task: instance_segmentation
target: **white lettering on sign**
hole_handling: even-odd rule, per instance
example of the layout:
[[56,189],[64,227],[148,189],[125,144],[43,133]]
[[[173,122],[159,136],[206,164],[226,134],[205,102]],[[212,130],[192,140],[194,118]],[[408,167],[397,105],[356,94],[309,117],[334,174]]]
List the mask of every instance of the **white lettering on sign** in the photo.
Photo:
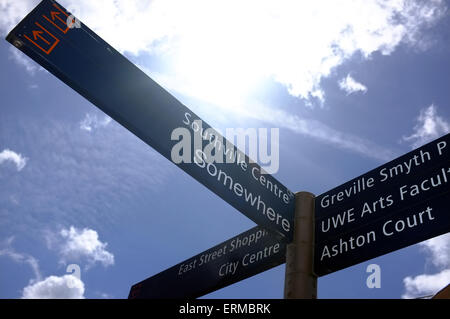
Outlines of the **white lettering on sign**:
[[[409,158],[390,166],[386,165],[373,173],[373,177],[366,176],[360,177],[356,179],[343,189],[341,187],[339,191],[331,191],[321,196],[320,203],[320,209],[332,208],[332,206],[345,201],[350,200],[355,196],[379,186],[379,183],[386,183],[402,175],[409,175],[422,168],[426,164],[434,160],[437,160],[448,152],[447,147],[447,142],[443,140],[435,143],[435,149],[429,147],[427,151],[421,148],[415,150]],[[429,181],[436,185],[440,182],[447,183],[447,179],[450,175],[450,171],[448,169],[439,176]],[[427,189],[430,186],[426,184],[429,182],[425,180],[423,185],[418,185],[417,190],[411,190],[414,195],[418,191]],[[441,181],[437,180],[441,177]]]
[[423,192],[429,191],[433,188],[436,188],[448,183],[448,178],[447,174],[450,174],[450,168],[442,168],[440,172],[436,175],[422,180],[419,184],[404,185],[400,187],[400,198],[402,201],[418,195]]
[[[178,268],[178,276],[182,276],[191,271],[196,269],[200,269],[213,261],[217,261],[217,276],[223,277],[236,275],[239,270],[257,263],[264,263],[264,260],[277,254],[285,254],[281,250],[281,243],[261,245],[260,241],[269,236],[274,236],[264,229],[258,229],[254,231],[234,238],[228,241],[221,246],[207,251],[182,263]],[[237,252],[242,249],[246,252],[233,257],[234,255],[228,256],[232,253]],[[256,245],[260,245],[256,248],[250,249]]]
[[419,155],[416,154],[411,158],[407,161],[405,161],[393,167],[388,168],[386,167],[380,170],[379,174],[382,177],[379,182],[383,182],[391,178],[393,178],[399,175],[403,174],[407,175],[411,173],[413,167],[416,167],[421,165],[428,161],[431,161],[431,157],[430,153],[422,150],[421,149]]
[[436,222],[437,217],[432,215],[433,208],[427,205],[427,208],[422,211],[413,213],[402,219],[395,219],[389,218],[383,223],[380,229],[375,229],[363,234],[355,235],[344,238],[340,238],[333,243],[324,245],[321,249],[321,254],[320,261],[341,255],[351,251],[375,243],[379,237],[376,235],[387,237],[395,237],[395,235],[399,234],[408,229],[417,228],[430,222]]
[[[236,181],[224,171],[220,169],[213,163],[207,163],[205,159],[206,156],[202,150],[197,150],[195,156],[194,162],[201,168],[205,169],[210,176],[217,178],[217,181],[225,187],[234,192],[238,197],[243,197],[246,202],[253,206],[270,221],[275,222],[276,225],[280,225],[284,231],[289,232],[291,227],[290,221],[285,218],[271,207],[266,204],[259,194],[257,195],[248,190],[243,184]],[[235,186],[237,182],[238,187]]]
[[396,221],[390,219],[386,221],[383,225],[382,229],[384,236],[391,236],[395,234],[395,233],[399,233],[403,231],[407,228],[413,228],[425,223],[425,222],[434,220],[436,218],[431,214],[432,208],[427,206],[427,209],[411,216],[409,216],[405,219],[400,219]]
[[355,180],[352,185],[351,185],[343,191],[341,191],[336,194],[326,195],[322,197],[320,204],[322,208],[326,208],[331,206],[338,202],[340,202],[357,194],[365,190],[374,186],[374,181],[375,181],[373,177],[366,179],[364,176],[363,178]]

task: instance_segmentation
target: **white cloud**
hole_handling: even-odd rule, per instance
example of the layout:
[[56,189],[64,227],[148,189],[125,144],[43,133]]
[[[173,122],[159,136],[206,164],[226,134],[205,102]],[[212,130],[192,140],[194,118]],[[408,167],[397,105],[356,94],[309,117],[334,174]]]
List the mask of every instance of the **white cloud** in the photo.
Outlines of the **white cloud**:
[[419,117],[417,119],[417,123],[414,128],[414,132],[411,136],[403,137],[403,140],[411,143],[411,147],[414,149],[443,135],[450,132],[450,123],[441,117],[437,115],[437,109],[435,105],[432,104],[426,108],[421,110]]
[[74,261],[87,260],[87,268],[98,262],[106,267],[114,264],[114,255],[106,250],[107,244],[100,241],[98,234],[95,230],[85,228],[83,229],[78,229],[72,226],[68,229],[63,228],[55,237],[51,239],[53,245],[56,240],[57,247],[61,256],[61,263],[66,263]]
[[6,161],[10,161],[13,162],[16,166],[18,171],[21,171],[25,166],[28,160],[28,159],[22,156],[22,155],[8,149],[4,149],[0,154],[0,164],[1,164]]
[[363,85],[364,84],[358,82],[354,79],[348,74],[347,76],[340,81],[339,82],[339,87],[347,93],[347,95],[358,92],[366,93],[367,91],[367,87]]
[[421,274],[414,277],[408,276],[403,281],[405,288],[405,292],[402,296],[402,298],[414,298],[433,295],[442,289],[450,283],[450,233],[449,233],[430,239],[419,244],[428,256],[428,260],[440,271],[434,274]]
[[41,280],[41,273],[40,273],[38,260],[31,256],[27,254],[16,252],[11,246],[12,242],[14,241],[14,237],[10,237],[4,241],[0,246],[0,257],[3,256],[9,257],[12,260],[17,263],[29,265],[33,272],[34,276],[37,280]]
[[10,31],[11,31],[13,27],[31,11],[31,9],[39,3],[39,0],[16,1],[14,0],[0,0],[0,32],[4,35]]
[[[10,237],[0,243],[0,257],[4,256],[9,258],[16,263],[27,264],[31,267],[34,277],[22,291],[22,298],[27,299],[83,299],[85,290],[84,283],[76,273],[59,276],[50,276],[43,279],[39,268],[39,264],[37,259],[27,254],[17,252],[11,247],[15,237]],[[113,256],[107,252],[103,251],[106,245],[98,241],[97,233],[91,230],[85,229],[79,232],[71,226],[71,230],[61,230],[62,237],[68,238],[61,252],[65,257],[74,253],[78,256],[86,254],[91,263],[98,261],[105,263],[105,259],[108,265],[113,261]],[[66,269],[69,273],[69,268]]]
[[35,74],[37,70],[42,69],[36,63],[23,53],[15,48],[14,47],[10,47],[9,49],[10,53],[10,57],[14,62],[23,67],[32,75],[34,75]]
[[62,276],[50,276],[41,281],[31,283],[23,289],[22,298],[25,299],[84,299],[84,293],[85,289],[84,284],[80,279],[73,275],[64,275]]
[[450,233],[448,233],[443,235],[430,239],[419,244],[419,245],[423,247],[426,252],[430,254],[430,259],[433,265],[437,267],[444,267],[442,268],[449,267],[450,269]]
[[98,128],[105,127],[111,122],[111,118],[107,116],[104,116],[104,117],[100,119],[96,114],[92,115],[88,113],[85,117],[80,123],[80,129],[83,130],[90,132],[94,129]]
[[[326,96],[320,85],[322,78],[329,76],[334,68],[342,64],[359,51],[365,59],[378,50],[385,55],[392,53],[400,43],[404,42],[413,47],[424,47],[423,29],[437,21],[444,15],[446,9],[445,0],[400,0],[390,1],[366,0],[346,1],[327,0],[307,1],[283,0],[216,1],[210,0],[156,0],[152,1],[132,0],[112,1],[60,0],[66,8],[77,8],[76,15],[119,51],[137,54],[144,52],[164,53],[174,71],[171,77],[181,77],[181,81],[198,93],[197,97],[214,96],[215,100],[224,103],[226,99],[235,99],[251,90],[261,78],[271,78],[284,85],[290,94],[311,101],[323,102]],[[15,0],[1,0],[0,10],[2,19],[0,26],[3,30],[24,16],[25,8],[31,7]]]
[[403,281],[405,286],[406,292],[402,296],[402,298],[408,299],[421,297],[434,295],[443,288],[450,283],[450,269],[447,269],[439,273],[430,275],[426,274],[419,275],[415,277],[406,277]]

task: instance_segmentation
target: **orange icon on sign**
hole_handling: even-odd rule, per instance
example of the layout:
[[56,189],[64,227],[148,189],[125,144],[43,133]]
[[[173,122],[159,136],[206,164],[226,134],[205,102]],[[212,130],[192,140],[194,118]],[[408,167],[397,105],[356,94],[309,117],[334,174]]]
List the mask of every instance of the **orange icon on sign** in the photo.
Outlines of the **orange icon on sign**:
[[[32,31],[32,35],[33,39],[32,39],[26,35],[23,36],[48,55],[56,46],[59,42],[59,39],[57,38],[51,33],[41,25],[37,22],[35,24],[42,30],[34,30]],[[42,42],[46,44],[47,45],[43,45]],[[45,47],[49,47],[47,49],[43,48]],[[47,37],[48,34],[51,38]]]
[[[51,11],[50,13],[51,19],[43,14],[43,17],[58,29],[65,34],[67,33],[70,28],[67,23],[67,18],[70,16],[58,6],[59,5],[53,4],[56,9],[60,11]],[[60,17],[61,13],[66,16]]]

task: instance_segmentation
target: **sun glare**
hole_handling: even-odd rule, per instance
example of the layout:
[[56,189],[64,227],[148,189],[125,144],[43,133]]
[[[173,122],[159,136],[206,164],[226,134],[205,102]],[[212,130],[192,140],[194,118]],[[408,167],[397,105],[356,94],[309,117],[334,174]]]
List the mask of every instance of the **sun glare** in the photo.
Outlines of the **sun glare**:
[[270,63],[264,57],[271,46],[261,37],[264,32],[261,28],[262,22],[260,16],[255,15],[249,20],[249,8],[244,7],[238,12],[232,11],[232,7],[228,6],[219,7],[215,4],[206,10],[208,16],[197,10],[190,23],[183,32],[183,36],[179,38],[173,64],[175,71],[180,75],[185,86],[185,91],[195,96],[199,96],[208,101],[214,103],[227,104],[227,107],[239,107],[240,103],[257,89],[259,84],[264,77],[269,76],[266,72],[267,68],[263,68],[263,63]]

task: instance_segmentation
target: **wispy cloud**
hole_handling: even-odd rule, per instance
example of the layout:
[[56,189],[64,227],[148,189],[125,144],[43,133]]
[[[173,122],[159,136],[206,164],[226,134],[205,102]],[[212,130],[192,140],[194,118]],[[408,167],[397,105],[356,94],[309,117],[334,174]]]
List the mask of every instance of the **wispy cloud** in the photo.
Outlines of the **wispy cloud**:
[[56,234],[50,234],[47,239],[48,239],[49,247],[55,247],[61,257],[60,262],[66,264],[69,262],[78,262],[83,261],[87,262],[87,268],[91,268],[94,264],[99,263],[105,267],[114,265],[114,255],[110,252],[106,250],[107,244],[100,241],[97,231],[85,228],[80,230],[73,226],[72,225],[69,229],[63,228]]
[[28,73],[32,75],[35,75],[36,71],[44,69],[41,67],[23,53],[17,49],[13,47],[9,48],[10,53],[10,57],[14,62],[20,66],[25,68]]
[[429,262],[439,271],[433,274],[421,274],[414,277],[410,276],[406,277],[403,281],[405,289],[405,292],[402,296],[402,298],[414,298],[432,295],[436,293],[450,283],[450,234],[448,233],[423,242],[419,244],[427,255],[428,262]]
[[42,277],[39,268],[39,264],[37,259],[30,255],[24,253],[20,253],[14,250],[12,246],[13,240],[14,242],[14,237],[10,237],[0,244],[0,257],[4,256],[9,258],[15,262],[21,264],[25,264],[29,265],[33,272],[35,280],[41,280]]
[[21,171],[25,166],[28,160],[27,158],[22,156],[22,155],[8,149],[4,149],[0,154],[0,164],[1,164],[6,161],[9,161],[13,162],[16,166],[18,171]]
[[80,129],[83,130],[90,132],[94,129],[105,127],[111,122],[111,118],[107,116],[104,116],[101,118],[95,114],[91,114],[87,113],[82,121],[80,121]]
[[300,116],[291,114],[281,110],[274,110],[267,107],[259,106],[257,112],[253,112],[247,113],[247,115],[269,123],[278,127],[282,127],[287,128],[299,134],[311,137],[323,143],[329,144],[341,149],[354,152],[360,155],[382,161],[388,161],[395,155],[392,151],[376,144],[366,139],[334,129],[314,119],[302,118]]
[[402,141],[410,142],[413,149],[419,147],[424,144],[433,140],[445,134],[450,132],[450,123],[441,117],[437,113],[437,108],[433,103],[429,106],[421,110],[420,114],[417,119],[417,123],[414,127],[414,133],[409,136],[403,137]]
[[31,283],[23,289],[22,299],[84,299],[85,288],[84,284],[80,279],[73,275],[65,275],[61,276],[50,276],[42,280],[37,282]]
[[[0,219],[5,229],[21,232],[25,226],[38,237],[42,228],[60,229],[61,225],[86,225],[89,220],[89,228],[97,230],[107,228],[118,223],[123,218],[137,218],[141,211],[129,214],[123,209],[124,200],[139,201],[148,201],[152,193],[156,195],[166,191],[170,179],[179,169],[118,124],[111,122],[106,129],[94,130],[95,134],[88,134],[79,128],[79,121],[70,124],[45,118],[23,117],[13,123],[6,118],[0,117],[0,128],[12,127],[14,131],[24,132],[20,136],[16,134],[7,135],[11,145],[26,145],[27,158],[33,159],[33,165],[22,170],[7,187],[0,187]],[[21,202],[19,208],[9,199],[12,194]],[[15,170],[17,166],[8,164]],[[0,172],[5,168],[0,164]],[[13,208],[17,213],[12,213]]]
[[359,92],[366,93],[367,91],[367,87],[353,79],[349,73],[345,78],[344,78],[338,83],[340,88],[345,91],[348,95]]

